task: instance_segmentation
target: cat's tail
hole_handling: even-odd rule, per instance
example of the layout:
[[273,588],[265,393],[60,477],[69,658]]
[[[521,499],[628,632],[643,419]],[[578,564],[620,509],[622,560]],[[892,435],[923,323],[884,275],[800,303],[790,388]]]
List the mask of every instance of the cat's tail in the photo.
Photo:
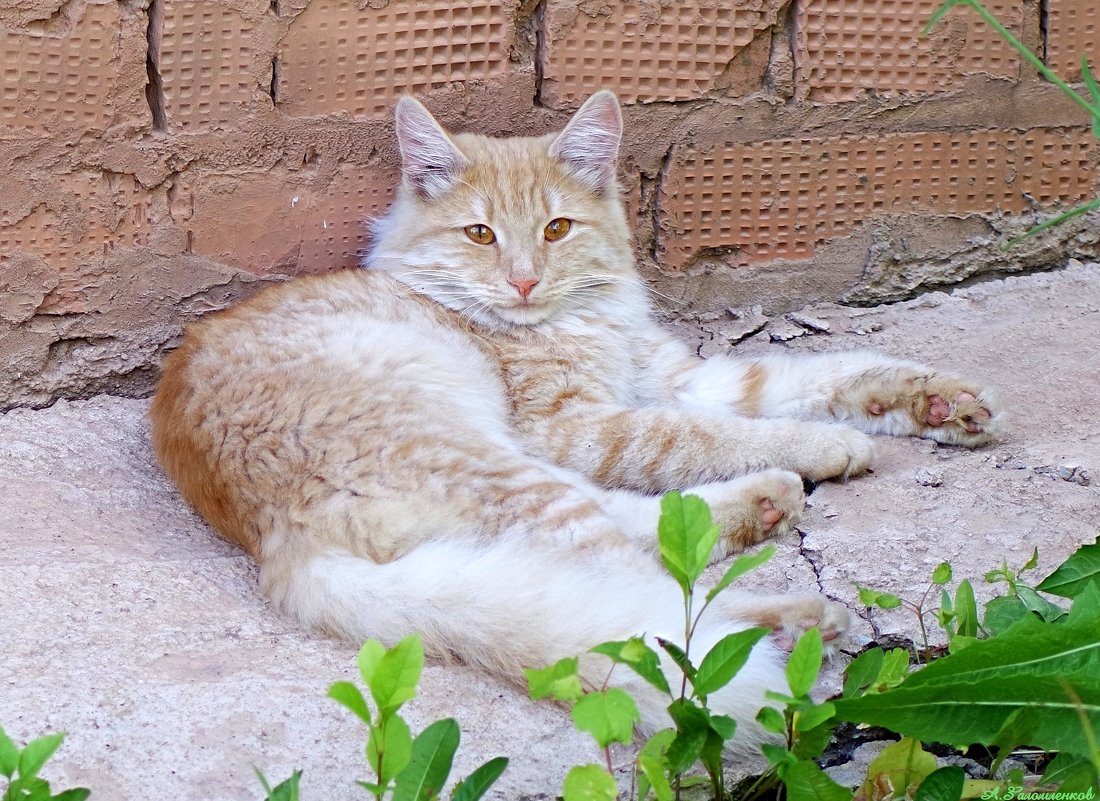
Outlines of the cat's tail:
[[[429,655],[463,662],[522,683],[522,669],[544,667],[564,657],[581,656],[581,677],[592,687],[602,686],[610,666],[606,658],[585,654],[595,644],[644,634],[652,644],[657,636],[683,645],[684,615],[679,587],[647,556],[621,551],[547,552],[516,541],[442,540],[425,543],[393,562],[382,564],[342,551],[295,558],[287,548],[279,548],[264,562],[260,577],[268,596],[305,623],[359,643],[370,637],[389,645],[413,632],[419,632]],[[755,722],[766,691],[785,688],[779,654],[769,642],[762,641],[731,686],[709,697],[711,708],[738,720],[737,749],[745,749],[765,737]],[[610,682],[630,691],[638,702],[646,731],[668,726],[667,706],[671,699],[656,691],[624,666],[617,666]],[[692,654],[703,654],[720,638],[750,624],[709,612],[693,638]]]

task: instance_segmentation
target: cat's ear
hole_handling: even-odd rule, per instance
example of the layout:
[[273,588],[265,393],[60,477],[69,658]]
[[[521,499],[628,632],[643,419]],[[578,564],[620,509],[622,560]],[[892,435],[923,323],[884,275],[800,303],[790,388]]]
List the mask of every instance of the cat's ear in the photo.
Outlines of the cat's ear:
[[411,97],[405,96],[397,103],[395,115],[397,140],[401,156],[403,176],[420,196],[426,198],[436,198],[453,187],[458,176],[470,163],[426,108],[419,102]]
[[549,149],[549,155],[564,162],[576,176],[597,191],[607,190],[616,180],[618,150],[622,134],[622,117],[618,99],[611,91],[603,90],[590,97],[575,114],[566,127],[552,142]]

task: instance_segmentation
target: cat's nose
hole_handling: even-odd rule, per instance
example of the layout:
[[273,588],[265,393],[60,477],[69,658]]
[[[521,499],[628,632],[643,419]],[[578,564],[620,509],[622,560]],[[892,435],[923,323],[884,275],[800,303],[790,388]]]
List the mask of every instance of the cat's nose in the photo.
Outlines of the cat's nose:
[[521,279],[508,277],[508,283],[515,287],[522,299],[527,300],[533,288],[539,283],[539,279]]

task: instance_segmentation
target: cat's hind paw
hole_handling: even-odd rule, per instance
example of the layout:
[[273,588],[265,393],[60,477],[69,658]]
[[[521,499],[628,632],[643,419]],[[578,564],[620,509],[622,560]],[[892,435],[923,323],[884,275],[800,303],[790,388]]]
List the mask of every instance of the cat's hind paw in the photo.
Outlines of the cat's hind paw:
[[734,613],[754,624],[772,629],[771,640],[782,650],[791,650],[803,634],[811,628],[817,627],[828,652],[842,642],[850,624],[850,613],[846,607],[830,600],[823,595],[810,593],[764,596],[750,601],[745,596],[729,598],[730,603],[738,605]]

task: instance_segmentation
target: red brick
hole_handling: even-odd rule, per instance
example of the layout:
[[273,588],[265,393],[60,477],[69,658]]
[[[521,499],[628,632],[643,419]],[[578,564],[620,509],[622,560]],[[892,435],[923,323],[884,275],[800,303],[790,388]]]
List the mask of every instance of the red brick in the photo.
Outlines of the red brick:
[[204,0],[164,0],[164,19],[158,64],[163,86],[168,127],[172,130],[210,127],[245,118],[258,111],[271,109],[270,86],[273,54],[263,48],[263,17],[245,16],[240,10]]
[[[777,0],[751,0],[734,4],[720,0],[699,0],[683,3],[622,2],[617,0],[595,4],[578,3],[573,0],[549,0],[544,16],[542,101],[553,109],[574,106],[600,88],[613,89],[625,103],[684,100],[699,97],[720,87],[727,65],[761,33],[773,26],[783,4]],[[767,60],[759,65],[762,76]]]
[[[86,5],[79,16],[66,25],[36,25],[15,29],[0,28],[0,140],[19,135],[44,136],[70,130],[100,132],[122,120],[140,126],[148,120],[143,88],[145,83],[144,58],[145,36],[136,14],[124,14],[121,3]],[[132,79],[140,66],[139,80]]]
[[[949,13],[926,38],[920,33],[942,0],[808,0],[799,7],[797,23],[797,80],[800,92],[811,100],[832,102],[857,99],[872,91],[878,93],[930,92],[952,86],[966,75],[979,74],[1013,78],[1017,77],[1019,57],[996,33],[970,9],[960,8]],[[1013,33],[1021,34],[1023,9],[1021,0],[988,0],[987,6]]]
[[1023,212],[1030,208],[1024,193],[1046,207],[1056,201],[1073,202],[1091,196],[1097,176],[1093,141],[1085,132],[1039,128],[1022,134],[1004,131],[896,134],[882,137],[856,136],[733,144],[702,150],[684,150],[675,156],[659,198],[663,248],[669,268],[684,268],[703,249],[729,250],[729,263],[745,264],[774,259],[805,259],[825,240],[850,233],[861,221],[891,213],[959,214],[981,212]]
[[1046,63],[1066,80],[1078,80],[1081,74],[1080,66],[1082,55],[1088,55],[1092,73],[1100,78],[1100,7],[1095,0],[1055,0],[1049,4]]
[[329,185],[318,185],[312,176],[291,174],[281,170],[230,177],[217,176],[187,177],[184,190],[191,196],[193,212],[183,223],[190,233],[192,251],[254,273],[314,273],[355,266],[365,241],[363,220],[383,211],[388,204],[395,177],[387,174],[378,176],[350,166],[343,169]]
[[406,93],[421,94],[457,83],[503,77],[508,63],[507,45],[515,34],[505,4],[483,0],[422,0],[416,3],[393,0],[380,9],[369,5],[315,0],[294,20],[279,47],[279,111],[296,117],[343,112],[356,117],[380,118],[390,115],[395,99]]
[[38,257],[59,274],[59,283],[40,309],[40,313],[67,313],[83,310],[79,301],[80,289],[86,279],[82,272],[87,265],[117,248],[147,244],[158,199],[153,192],[142,187],[131,176],[83,172],[52,178],[53,185],[40,192],[41,201],[26,216],[0,227],[0,255],[27,253]]

